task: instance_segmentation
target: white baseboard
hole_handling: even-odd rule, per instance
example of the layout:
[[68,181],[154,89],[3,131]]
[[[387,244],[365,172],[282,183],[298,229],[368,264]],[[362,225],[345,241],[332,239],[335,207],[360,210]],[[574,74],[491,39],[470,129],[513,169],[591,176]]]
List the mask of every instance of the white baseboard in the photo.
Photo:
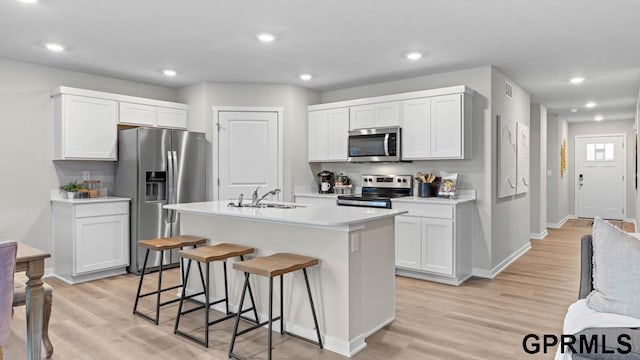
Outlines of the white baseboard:
[[45,268],[45,269],[44,273],[43,278],[52,277],[54,276],[53,267],[48,267],[50,268]]
[[533,233],[530,233],[529,236],[530,239],[539,240],[541,240],[548,236],[548,232],[546,229],[542,232],[537,234]]
[[527,243],[504,260],[499,264],[490,270],[475,268],[473,270],[473,276],[492,279],[494,278],[507,267],[521,256],[531,249],[531,245],[529,241]]
[[574,219],[576,218],[575,215],[566,215],[560,222],[556,223],[547,223],[547,228],[558,229],[559,229],[570,219]]

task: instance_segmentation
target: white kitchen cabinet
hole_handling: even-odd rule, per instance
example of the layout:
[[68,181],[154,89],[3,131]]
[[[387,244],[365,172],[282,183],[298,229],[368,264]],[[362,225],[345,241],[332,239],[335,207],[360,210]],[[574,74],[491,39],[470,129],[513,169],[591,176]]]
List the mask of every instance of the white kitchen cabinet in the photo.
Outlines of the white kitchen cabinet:
[[54,234],[54,275],[66,282],[72,284],[126,273],[126,268],[129,264],[129,198],[104,198],[68,200],[59,199],[53,200]]
[[347,157],[349,114],[349,108],[341,108],[319,111],[309,112],[308,119],[308,161],[346,161]]
[[396,240],[395,244],[396,254],[396,266],[406,268],[420,270],[422,266],[421,261],[421,253],[422,241],[421,237],[422,227],[422,223],[421,218],[410,216],[396,216],[395,221],[395,236]]
[[431,105],[430,128],[430,144],[431,148],[429,157],[433,159],[443,159],[464,158],[464,150],[463,146],[464,136],[464,117],[462,105],[462,94],[453,94],[434,97],[430,99]]
[[64,94],[59,94],[53,99],[54,113],[54,123],[53,160],[103,160],[116,161],[118,105],[116,101],[89,97]]
[[402,160],[418,160],[429,159],[431,152],[431,102],[429,98],[421,98],[419,99],[413,99],[404,101],[402,105],[403,112],[401,128],[402,127],[401,139],[402,143]]
[[453,240],[454,235],[453,228],[453,220],[436,219],[428,218],[423,218],[421,224],[421,268],[422,270],[445,275],[453,275],[453,259],[454,255]]
[[172,128],[181,129],[187,129],[187,111],[182,109],[169,108],[163,107],[157,107],[157,126],[160,127]]
[[400,102],[385,102],[380,104],[363,105],[350,107],[350,123],[349,130],[367,128],[398,126],[400,125]]
[[148,126],[156,126],[157,112],[156,107],[150,105],[138,104],[135,103],[119,102],[119,113],[118,124]]
[[396,271],[398,275],[439,282],[458,286],[472,275],[472,201],[459,202],[455,200],[450,201],[438,199],[430,200],[397,198],[392,200],[393,209],[409,211],[404,215],[396,216],[395,221],[396,263]]

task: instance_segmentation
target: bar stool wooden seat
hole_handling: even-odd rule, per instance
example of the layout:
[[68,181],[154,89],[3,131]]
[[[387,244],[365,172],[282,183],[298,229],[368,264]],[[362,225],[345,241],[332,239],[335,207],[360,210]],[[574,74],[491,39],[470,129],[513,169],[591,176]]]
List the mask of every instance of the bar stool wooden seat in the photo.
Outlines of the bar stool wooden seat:
[[[159,320],[159,315],[160,307],[166,305],[179,301],[180,299],[174,299],[161,303],[161,293],[178,288],[185,284],[185,280],[184,269],[181,270],[181,283],[177,285],[166,288],[162,288],[162,278],[164,265],[163,264],[164,252],[176,249],[183,249],[184,247],[191,246],[195,247],[206,243],[207,239],[202,237],[190,235],[179,235],[171,237],[142,240],[138,241],[138,246],[146,249],[145,258],[133,310],[133,314],[138,315],[153,322],[158,326]],[[160,263],[157,290],[142,294],[141,293],[142,286],[146,271],[149,254],[151,250],[160,252]],[[152,295],[157,295],[156,302],[156,310],[155,319],[137,310],[140,299]],[[189,298],[197,296],[202,293],[189,296]]]
[[[189,269],[192,261],[196,261],[201,270],[201,263],[205,263],[205,276],[206,280],[202,280],[203,292],[198,294],[204,294],[205,304],[182,312],[184,298],[186,300],[185,292],[183,291],[180,301],[174,329],[174,333],[183,336],[208,347],[209,341],[209,327],[213,325],[236,316],[242,317],[244,319],[253,323],[258,323],[259,321],[251,287],[248,287],[252,308],[241,310],[242,304],[237,313],[229,311],[228,292],[227,265],[227,260],[234,257],[240,257],[240,261],[244,260],[244,255],[250,254],[254,252],[254,248],[244,246],[235,244],[222,243],[217,245],[207,246],[181,251],[178,254],[183,258],[188,260],[187,270]],[[204,340],[199,339],[178,329],[181,316],[201,309],[205,309],[205,330]],[[225,294],[224,298],[211,302],[209,297],[210,293],[210,263],[215,261],[222,261],[224,274],[224,288]],[[211,306],[222,302],[225,302],[225,307],[226,313],[224,317],[210,322],[209,310]],[[253,310],[255,320],[241,316],[242,314]],[[187,271],[184,284],[188,283],[189,271]]]
[[[269,317],[267,321],[255,325],[241,331],[238,331],[240,317],[237,315],[232,337],[229,353],[229,358],[243,360],[245,359],[233,352],[236,338],[238,336],[249,332],[268,324],[268,359],[270,360],[272,356],[272,326],[274,321],[280,321],[280,333],[288,335],[317,345],[322,349],[323,345],[308,279],[306,268],[320,264],[317,258],[287,253],[278,253],[269,256],[256,258],[246,261],[238,262],[234,263],[233,268],[245,272],[245,280],[241,297],[240,304],[243,303],[246,291],[249,284],[249,276],[252,274],[269,278]],[[284,326],[283,285],[283,275],[298,270],[302,270],[304,275],[305,282],[309,298],[317,336],[317,342],[285,331]],[[280,277],[280,316],[273,318],[273,278],[278,276]]]

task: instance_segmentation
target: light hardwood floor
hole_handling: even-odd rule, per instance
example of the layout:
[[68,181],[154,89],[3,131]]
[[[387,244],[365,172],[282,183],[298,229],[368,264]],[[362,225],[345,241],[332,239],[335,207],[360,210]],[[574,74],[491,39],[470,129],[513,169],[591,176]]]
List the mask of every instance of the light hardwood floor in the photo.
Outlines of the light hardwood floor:
[[[397,317],[394,322],[367,339],[368,347],[354,358],[376,360],[391,359],[492,359],[553,358],[553,354],[527,355],[522,351],[522,339],[527,333],[546,334],[560,334],[565,310],[577,297],[579,273],[579,237],[591,231],[590,227],[580,227],[570,220],[561,230],[549,230],[549,236],[542,241],[532,240],[532,249],[492,280],[474,278],[457,287],[406,278],[397,277]],[[52,278],[45,279],[54,289],[54,300],[50,328],[50,334],[55,350],[53,359],[67,360],[78,359],[226,359],[232,324],[231,320],[212,327],[209,350],[172,333],[176,306],[162,308],[159,327],[131,314],[138,278],[132,274],[71,286]],[[340,356],[292,338],[274,334],[274,359],[345,359]],[[25,336],[25,316],[23,308],[17,308],[12,323],[12,335],[5,349],[5,359],[24,359],[26,351]],[[239,338],[236,347],[239,353],[253,359],[266,358],[266,330],[262,329]],[[185,329],[193,329],[200,336],[202,329],[202,312],[194,312],[181,322]],[[142,309],[152,309],[151,301],[144,301]],[[633,225],[625,223],[625,230],[633,232]],[[155,281],[148,281],[150,290]],[[173,280],[178,275],[173,269]]]

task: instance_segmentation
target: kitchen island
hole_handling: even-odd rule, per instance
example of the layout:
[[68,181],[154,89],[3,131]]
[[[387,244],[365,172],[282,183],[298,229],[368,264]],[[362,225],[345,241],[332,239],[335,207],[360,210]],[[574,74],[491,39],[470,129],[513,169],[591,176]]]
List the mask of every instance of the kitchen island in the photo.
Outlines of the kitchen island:
[[[180,215],[182,233],[207,237],[210,244],[231,243],[254,247],[256,251],[252,256],[264,256],[279,252],[286,252],[315,257],[320,260],[319,266],[309,268],[310,283],[325,349],[347,356],[352,356],[366,346],[365,338],[395,319],[394,217],[406,212],[398,210],[346,207],[300,206],[293,208],[269,208],[229,207],[227,202],[200,202],[185,204],[166,205],[165,209],[176,210]],[[302,273],[295,273],[284,278],[285,327],[288,331],[310,339],[316,338]],[[251,277],[260,319],[265,321],[268,307],[268,279]],[[243,273],[231,270],[229,274],[229,293],[231,308],[237,310],[243,279]],[[212,269],[212,300],[224,297],[224,283],[221,264],[215,264]],[[200,292],[199,278],[194,271],[187,286],[187,294]],[[277,308],[279,293],[275,284],[274,304]],[[279,331],[280,322],[274,322],[274,331]],[[224,304],[219,304],[218,310],[223,310]],[[246,300],[245,309],[251,304]]]

